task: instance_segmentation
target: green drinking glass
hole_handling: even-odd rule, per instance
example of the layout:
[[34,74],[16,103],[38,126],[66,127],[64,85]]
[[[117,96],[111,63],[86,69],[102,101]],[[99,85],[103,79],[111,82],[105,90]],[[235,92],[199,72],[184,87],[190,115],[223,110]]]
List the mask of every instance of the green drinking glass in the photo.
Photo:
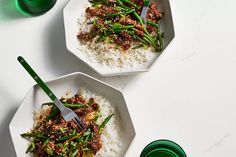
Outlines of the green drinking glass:
[[39,15],[46,13],[49,10],[55,5],[56,1],[57,0],[16,0],[16,4],[19,11],[26,15],[36,16]]
[[157,140],[147,145],[142,152],[140,156],[141,157],[187,157],[187,156],[184,151],[179,145],[172,141],[168,140]]

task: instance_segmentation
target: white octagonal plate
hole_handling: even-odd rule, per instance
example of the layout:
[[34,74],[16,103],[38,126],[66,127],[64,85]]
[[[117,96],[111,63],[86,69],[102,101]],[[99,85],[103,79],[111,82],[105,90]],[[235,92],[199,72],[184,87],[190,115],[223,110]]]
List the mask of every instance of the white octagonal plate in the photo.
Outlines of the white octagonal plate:
[[[47,84],[57,96],[64,96],[67,91],[73,94],[76,94],[80,88],[85,88],[92,92],[102,96],[107,99],[117,112],[119,116],[120,127],[121,127],[120,139],[123,145],[119,152],[117,157],[123,157],[128,149],[132,141],[135,136],[135,132],[128,110],[125,100],[122,93],[118,90],[104,83],[85,74],[77,72],[78,73],[73,73],[59,78],[51,81],[47,82]],[[33,112],[38,109],[40,109],[42,103],[49,102],[50,100],[44,92],[36,84],[28,93],[25,97],[16,113],[13,118],[9,126],[10,131],[15,150],[17,157],[31,157],[32,155],[25,153],[29,142],[19,135],[30,130],[33,126]]]
[[[65,28],[66,44],[68,50],[77,57],[89,66],[98,73],[103,76],[125,75],[134,73],[141,72],[149,71],[154,62],[156,61],[160,54],[160,53],[153,54],[151,58],[149,58],[147,64],[142,64],[135,66],[131,68],[121,68],[115,67],[103,66],[100,64],[95,62],[84,55],[80,52],[79,48],[81,44],[78,40],[76,35],[78,34],[79,29],[78,20],[81,15],[85,13],[85,9],[89,6],[89,4],[88,0],[72,0],[65,6],[64,11],[64,24]],[[174,28],[172,18],[170,5],[169,0],[158,0],[158,4],[161,11],[165,13],[161,21],[161,32],[165,32],[164,45],[164,50],[175,36],[174,32]]]

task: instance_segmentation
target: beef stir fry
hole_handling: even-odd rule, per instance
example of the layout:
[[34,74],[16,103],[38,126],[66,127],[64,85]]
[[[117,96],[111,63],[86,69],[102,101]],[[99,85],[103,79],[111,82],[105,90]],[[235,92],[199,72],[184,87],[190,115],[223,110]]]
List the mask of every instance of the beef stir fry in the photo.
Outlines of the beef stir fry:
[[61,102],[66,106],[72,109],[80,118],[85,126],[85,130],[81,130],[74,121],[70,121],[66,122],[63,118],[60,112],[56,106],[52,103],[46,103],[42,105],[52,105],[51,110],[49,116],[41,122],[29,132],[20,135],[30,140],[31,142],[26,152],[32,152],[35,157],[92,157],[100,150],[102,146],[101,135],[105,126],[112,117],[114,115],[109,115],[101,124],[97,124],[97,121],[100,116],[99,104],[94,101],[94,98],[90,98],[88,102],[80,95],[76,94],[76,95],[70,98],[66,99],[61,99]]
[[82,42],[88,42],[96,40],[96,43],[101,42],[115,44],[117,48],[122,48],[123,50],[127,50],[131,48],[135,49],[141,47],[152,47],[158,52],[163,49],[163,43],[164,33],[160,33],[160,22],[163,14],[158,8],[157,4],[152,2],[150,3],[147,15],[146,20],[143,20],[140,16],[144,4],[144,0],[92,0],[92,6],[86,9],[86,14],[88,21],[87,25],[91,25],[91,30],[88,32],[79,32],[76,37]]

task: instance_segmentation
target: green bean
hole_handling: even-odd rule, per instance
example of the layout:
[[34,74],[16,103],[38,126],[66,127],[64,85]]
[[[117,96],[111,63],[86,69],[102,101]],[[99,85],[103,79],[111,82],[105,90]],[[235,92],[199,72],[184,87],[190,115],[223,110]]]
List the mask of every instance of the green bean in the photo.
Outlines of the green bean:
[[66,150],[68,147],[69,143],[67,142],[66,141],[62,148],[62,152],[66,152]]
[[68,128],[67,127],[63,128],[63,127],[59,129],[61,132],[61,133],[65,133],[65,132]]
[[51,106],[55,104],[52,102],[46,102],[48,103],[44,103],[43,102],[42,107],[48,105],[46,106]]
[[71,157],[75,157],[78,152],[78,149],[77,149],[69,156]]
[[26,151],[26,153],[32,152],[35,148],[35,145],[34,140],[33,140],[28,147]]
[[[53,105],[53,106],[49,115],[47,118],[48,120],[53,118],[54,117],[59,113],[60,113],[60,110],[56,107],[54,103],[50,102],[51,103],[45,103],[42,105]],[[72,104],[64,103],[63,102],[64,106],[71,108],[81,108],[85,106],[84,104]]]
[[79,138],[74,139],[78,142],[83,142],[83,137],[79,137]]
[[89,22],[86,24],[89,25],[93,24],[93,21]]
[[89,135],[85,137],[84,141],[87,142],[90,138],[91,132]]
[[109,1],[107,0],[92,0],[89,2],[94,3],[107,3]]
[[[116,24],[112,24],[114,25],[111,25],[111,27],[105,30],[104,28],[104,32],[103,32],[105,36],[107,36],[113,34],[118,34],[122,32],[122,31],[126,31],[126,30],[134,28],[134,26],[132,25],[123,25],[119,24],[121,25]],[[99,41],[102,39],[98,39]],[[102,38],[101,36],[100,38]]]
[[106,34],[106,35],[110,35],[115,33],[116,34],[120,33],[120,32],[123,30],[119,28],[117,29],[112,29],[107,31]]
[[159,50],[160,52],[163,48],[163,36],[161,35],[164,35],[160,33],[160,22],[158,22],[159,26],[157,30],[157,38],[159,42],[160,49]]
[[91,134],[91,129],[89,128],[83,135],[83,136],[87,136]]
[[[127,11],[127,9],[123,7],[119,6],[117,6],[116,5],[115,10],[122,11],[120,10]],[[130,8],[130,10],[131,10],[131,9]]]
[[47,147],[46,149],[46,153],[51,156],[55,155],[54,154],[53,148]]
[[134,17],[137,19],[142,26],[144,25],[143,21],[139,15],[138,16],[137,12],[133,12]]
[[127,10],[131,10],[132,8],[129,7],[124,5],[122,1],[121,3],[121,0],[116,0],[116,1],[120,7],[121,7]]
[[[78,108],[86,106],[85,105],[80,103],[76,104],[63,103],[64,106],[73,108],[77,108],[78,106]],[[52,106],[52,105],[56,107],[57,108],[53,102],[46,102],[48,103],[43,103],[42,106],[49,105],[47,106]]]
[[133,37],[138,40],[142,43],[146,45],[150,44],[149,43],[138,36],[134,34]]
[[76,146],[77,144],[76,142],[74,146],[73,144],[70,148],[70,150],[69,148],[66,152],[66,154],[69,154],[75,150],[76,150]]
[[112,25],[111,28],[111,30],[119,29],[123,30],[130,29],[134,28],[134,25]]
[[144,28],[144,32],[148,35],[149,35],[149,33],[146,28],[142,19],[137,13],[138,12],[133,12],[134,17],[136,18],[143,27]]
[[[79,104],[81,103],[75,104],[63,103],[64,106],[68,107],[72,107],[73,109],[73,107],[77,108],[78,107],[79,108],[84,106],[84,104]],[[48,106],[54,105],[56,107],[54,103],[53,102],[49,102],[47,103],[43,103],[43,105],[41,106],[50,105]]]
[[47,120],[51,119],[59,113],[60,113],[60,111],[54,104],[49,115],[47,118]]
[[104,34],[100,35],[100,36],[96,41],[97,44],[99,41],[104,41],[106,37],[106,36],[107,35]]
[[101,3],[96,3],[92,4],[93,7],[97,8],[101,7]]
[[137,49],[143,47],[143,44],[139,44],[141,45],[138,45],[132,48],[133,49]]
[[93,119],[95,122],[98,120],[99,116],[98,114],[94,116]]
[[129,0],[120,0],[124,3],[127,3],[135,7],[135,9],[139,9],[137,5]]
[[145,36],[151,43],[156,50],[157,47],[156,45],[155,42],[152,37],[146,34],[144,34],[144,38]]
[[57,139],[58,142],[67,140],[68,139],[75,137],[77,134],[76,132],[75,134],[73,134],[59,138],[60,139]]
[[105,117],[105,119],[99,127],[99,133],[101,134],[103,130],[104,129],[106,124],[107,124],[114,114],[109,115],[106,119]]
[[153,45],[151,41],[146,37],[144,35],[143,40],[147,42],[148,44]]
[[89,128],[83,135],[83,140],[84,142],[88,142],[89,140],[92,136],[91,128]]
[[134,25],[127,25],[122,27],[125,29],[129,29],[134,28]]
[[50,139],[46,139],[43,143],[42,149],[43,148],[48,144],[49,140]]
[[159,25],[150,21],[147,21],[147,24],[149,24],[157,28],[158,29],[159,29]]
[[[151,44],[154,48],[156,48],[156,45],[151,36],[145,33],[144,33],[144,36],[143,39],[142,39],[136,35],[134,35],[134,37],[143,43],[146,43],[144,41],[146,41],[147,43]],[[133,28],[134,31],[137,31],[137,29]],[[144,40],[143,40],[144,39]]]
[[48,137],[41,134],[33,133],[24,133],[20,135],[22,136],[21,137],[26,138],[35,137],[33,138],[44,139],[48,139]]
[[150,21],[147,21],[147,23],[157,28],[157,39],[159,43],[159,47],[161,47],[157,50],[160,51],[163,49],[163,34],[160,33],[160,22],[159,20],[158,24],[156,24]]
[[151,36],[150,36],[146,34],[144,34],[144,38],[145,36],[153,45],[154,43],[154,42]]
[[121,6],[123,6],[123,4],[120,0],[116,0],[117,3]]
[[65,108],[66,107],[73,108],[80,108],[86,106],[83,104],[79,104],[81,103],[76,104],[72,104],[64,103]]
[[162,39],[161,35],[158,35],[159,44],[160,48],[159,50],[160,52],[163,48],[163,37]]
[[131,9],[133,10],[130,10],[126,12],[117,13],[111,14],[107,14],[106,17],[111,17],[125,15],[129,14],[136,11],[134,10],[136,9]]

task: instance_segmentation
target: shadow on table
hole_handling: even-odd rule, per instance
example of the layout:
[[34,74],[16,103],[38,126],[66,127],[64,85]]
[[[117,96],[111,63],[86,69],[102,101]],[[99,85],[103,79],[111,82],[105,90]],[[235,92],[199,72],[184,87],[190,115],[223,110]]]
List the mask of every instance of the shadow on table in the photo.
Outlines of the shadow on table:
[[64,6],[60,9],[58,9],[58,13],[55,14],[53,18],[49,24],[45,34],[49,35],[45,38],[46,52],[51,52],[48,54],[46,54],[45,59],[49,59],[50,60],[45,63],[49,63],[48,67],[50,68],[50,71],[54,72],[57,76],[79,71],[88,74],[92,76],[115,86],[120,89],[124,89],[127,84],[134,79],[137,75],[120,76],[112,77],[102,77],[100,76],[94,71],[84,63],[72,54],[66,49],[64,25],[63,16],[62,11]]
[[[9,129],[9,124],[15,113],[17,109],[17,107],[12,107],[8,112],[4,118],[3,119],[0,125],[0,140],[1,138],[0,146],[0,150],[1,154],[0,156],[5,157],[12,157],[16,156],[15,153],[14,148],[10,134]],[[13,104],[8,104],[6,105],[12,106],[16,106],[17,102]]]
[[25,16],[20,13],[17,9],[16,4],[16,0],[0,0],[0,20],[11,20],[20,18],[24,18]]

